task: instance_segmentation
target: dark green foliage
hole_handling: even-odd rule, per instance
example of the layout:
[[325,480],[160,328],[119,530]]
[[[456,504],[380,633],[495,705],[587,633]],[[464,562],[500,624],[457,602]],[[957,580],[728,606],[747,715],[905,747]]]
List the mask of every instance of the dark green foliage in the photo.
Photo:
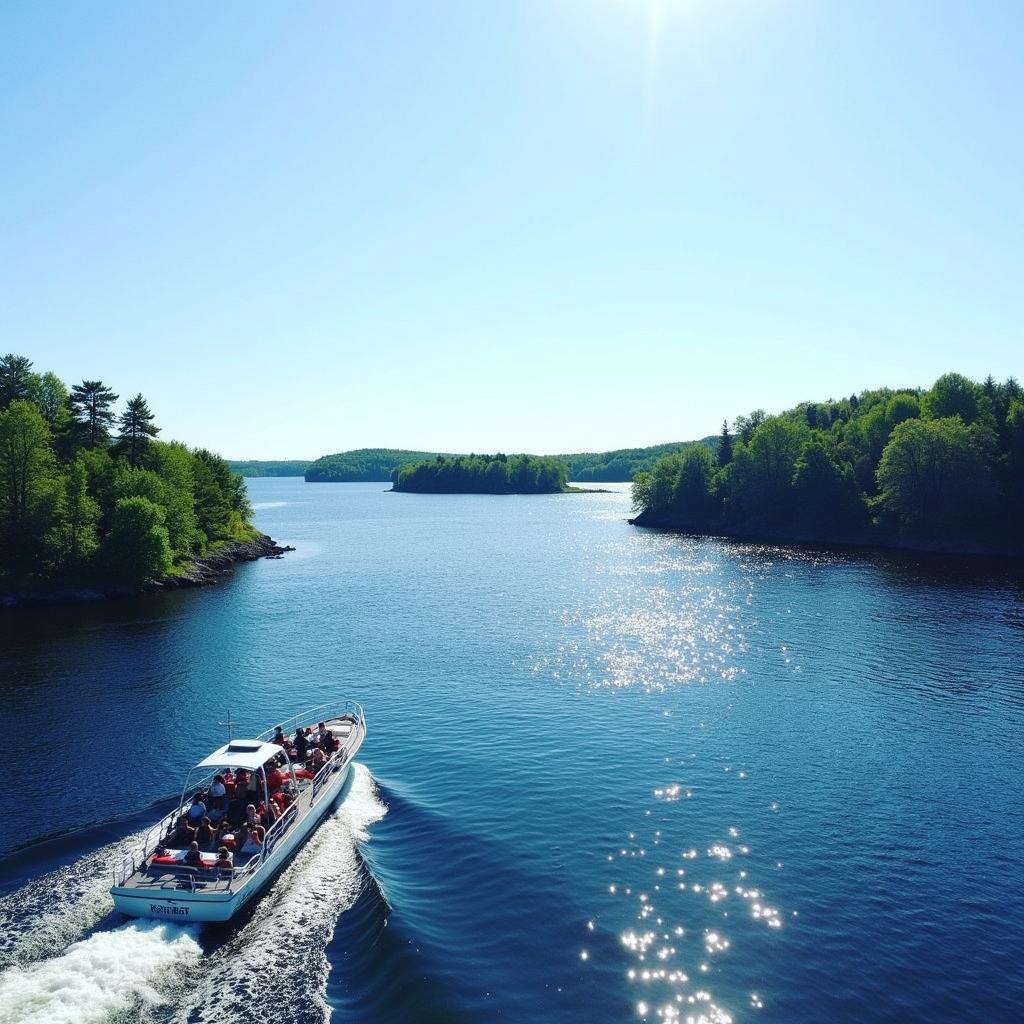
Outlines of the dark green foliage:
[[128,401],[124,411],[119,418],[119,436],[115,447],[118,453],[124,455],[132,467],[137,467],[150,442],[161,430],[153,424],[155,418],[141,392]]
[[679,457],[679,472],[674,484],[671,499],[672,506],[688,516],[696,523],[710,523],[716,519],[720,511],[720,502],[713,490],[713,479],[716,469],[716,460],[708,448],[697,443],[685,449]]
[[718,463],[719,467],[723,467],[727,465],[731,462],[733,455],[733,438],[729,430],[728,420],[723,420],[722,428],[719,440],[718,453]]
[[701,473],[677,454],[661,458],[649,471],[638,475],[633,488],[634,506],[650,520],[696,526],[707,522],[710,508],[710,526],[796,531],[824,538],[887,536],[996,545],[1020,550],[1024,545],[1024,395],[1016,381],[975,383],[958,374],[945,374],[928,391],[879,389],[836,401],[803,404],[772,418],[759,411],[737,418],[731,461],[721,462],[706,485]]
[[172,552],[163,509],[148,498],[137,496],[119,499],[114,509],[112,530],[104,546],[104,557],[108,574],[116,580],[135,583],[167,574],[172,565]]
[[112,406],[119,396],[97,380],[92,381],[86,380],[80,385],[74,385],[71,392],[70,403],[81,441],[84,447],[93,448],[107,443],[110,429],[116,418]]
[[[311,464],[311,460],[285,460],[281,461],[269,460],[264,461],[258,460],[241,461],[232,460],[228,463],[232,472],[244,477],[303,477]],[[391,479],[389,474],[385,479]]]
[[394,472],[393,485],[395,490],[424,493],[460,493],[519,494],[554,493],[563,491],[566,485],[567,471],[565,464],[556,458],[525,455],[475,455],[444,457],[439,455],[433,459],[405,465]]
[[882,456],[878,469],[881,506],[908,532],[927,537],[964,537],[988,525],[994,512],[995,486],[992,470],[994,459],[994,439],[988,431],[975,425],[967,427],[958,415],[939,419],[905,421],[895,428]]
[[35,375],[31,372],[32,362],[28,358],[9,353],[0,358],[0,411],[6,409],[15,401],[29,400],[32,396]]
[[[30,374],[31,362],[21,357],[5,357],[0,363],[10,371],[11,381],[29,371],[28,399],[14,399],[0,414],[0,589],[86,583],[111,579],[133,583],[163,574],[222,543],[252,537],[251,514],[243,480],[219,456],[156,440],[152,416],[142,396],[131,399],[120,418],[121,436],[115,445],[107,447],[108,428],[115,418],[110,406],[116,396],[96,380],[77,386],[70,400],[62,382],[52,374]],[[71,429],[73,405],[77,413],[77,429]]]

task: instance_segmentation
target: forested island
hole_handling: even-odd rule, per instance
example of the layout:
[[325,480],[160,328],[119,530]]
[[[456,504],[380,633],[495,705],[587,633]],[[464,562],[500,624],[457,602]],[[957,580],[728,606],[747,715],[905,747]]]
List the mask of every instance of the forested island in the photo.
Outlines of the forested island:
[[808,402],[774,417],[759,410],[735,420],[735,436],[724,423],[717,454],[701,443],[657,460],[651,471],[638,474],[633,487],[635,524],[676,528],[701,533],[904,546],[968,552],[1024,552],[1024,392],[1013,378],[998,384],[991,376],[979,384],[957,373],[941,376],[930,389],[878,389],[836,401]]
[[525,494],[559,493],[567,491],[567,471],[564,463],[555,458],[526,455],[471,455],[465,456],[441,456],[401,466],[394,472],[393,487],[395,491],[438,494],[442,493]]
[[27,357],[10,354],[0,358],[0,594],[26,596],[68,593],[76,588],[134,590],[155,580],[204,582],[224,560],[280,551],[251,525],[251,511],[243,479],[231,471],[224,459],[204,449],[190,449],[178,442],[157,440],[160,429],[144,396],[137,394],[117,409],[118,395],[100,380],[85,380],[69,389],[53,372],[36,373]]

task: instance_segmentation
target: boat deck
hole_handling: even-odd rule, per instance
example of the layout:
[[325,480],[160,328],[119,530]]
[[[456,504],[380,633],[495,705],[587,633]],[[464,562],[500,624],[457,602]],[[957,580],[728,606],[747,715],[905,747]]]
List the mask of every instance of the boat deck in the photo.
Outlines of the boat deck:
[[[234,867],[221,869],[180,864],[154,863],[155,850],[147,850],[141,863],[119,883],[119,888],[152,891],[156,889],[210,894],[236,890],[258,874],[262,852],[247,854],[235,853],[233,857]],[[339,750],[331,756],[314,779],[296,778],[297,790],[294,802],[285,812],[286,823],[273,833],[272,842],[274,847],[309,814],[315,803],[319,807],[319,794],[332,776],[350,761],[361,742],[361,724],[347,714],[324,722],[340,741]],[[183,857],[185,851],[165,846],[166,855]],[[208,854],[217,852],[215,848],[201,850]]]

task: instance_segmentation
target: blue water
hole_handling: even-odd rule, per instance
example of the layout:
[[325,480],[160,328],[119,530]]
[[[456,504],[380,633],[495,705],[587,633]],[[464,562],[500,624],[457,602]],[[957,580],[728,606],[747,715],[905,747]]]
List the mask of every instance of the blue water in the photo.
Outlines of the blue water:
[[[0,858],[0,1021],[114,1020],[563,1021],[1018,1021],[1024,994],[1024,844],[1024,575],[1013,565],[736,544],[630,528],[627,493],[515,497],[390,495],[379,485],[307,485],[297,480],[251,480],[258,524],[296,553],[241,567],[230,581],[198,591],[0,616],[0,713],[11,754]],[[110,871],[173,794],[185,769],[223,739],[226,714],[251,731],[340,693],[364,702],[370,729],[347,797],[250,915],[226,928],[180,929],[119,919],[105,894]]]

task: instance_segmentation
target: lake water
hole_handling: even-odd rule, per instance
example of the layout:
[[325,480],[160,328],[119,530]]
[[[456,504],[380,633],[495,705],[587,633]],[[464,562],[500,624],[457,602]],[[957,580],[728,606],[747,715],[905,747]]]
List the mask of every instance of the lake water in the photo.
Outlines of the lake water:
[[[510,1022],[1020,1020],[1024,1010],[1024,798],[1024,584],[1019,566],[769,547],[659,534],[627,526],[627,493],[516,497],[391,495],[380,485],[307,485],[298,480],[251,480],[258,525],[297,552],[243,567],[221,586],[151,598],[0,615],[0,716],[9,751],[0,856],[0,1021],[345,1021]],[[349,794],[251,913],[228,928],[178,928],[116,917],[107,893],[112,867],[165,806],[187,768],[223,740],[226,715],[251,732],[340,693],[363,701],[370,726]]]

